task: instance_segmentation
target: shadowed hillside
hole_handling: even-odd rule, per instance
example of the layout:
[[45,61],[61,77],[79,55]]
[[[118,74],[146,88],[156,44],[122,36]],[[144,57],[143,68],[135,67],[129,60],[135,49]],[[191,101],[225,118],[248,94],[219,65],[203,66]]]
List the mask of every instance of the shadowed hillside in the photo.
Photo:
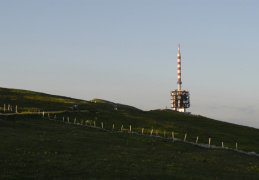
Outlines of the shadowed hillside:
[[[219,121],[199,116],[189,115],[166,110],[143,111],[130,106],[117,104],[119,110],[114,110],[115,103],[108,101],[96,99],[88,101],[21,90],[0,88],[0,95],[1,109],[0,122],[1,126],[0,130],[1,144],[0,152],[1,156],[0,179],[28,179],[33,178],[44,179],[48,178],[89,179],[168,179],[172,178],[183,179],[216,179],[255,179],[259,177],[259,161],[258,157],[235,152],[235,150],[204,148],[181,141],[186,137],[186,142],[195,142],[199,136],[198,144],[208,144],[208,139],[211,138],[211,147],[221,147],[223,141],[225,147],[235,149],[238,142],[238,149],[248,152],[254,151],[259,154],[259,130],[247,127]],[[3,111],[3,104],[10,104],[14,107],[18,105],[18,113]],[[42,114],[24,114],[29,111],[34,112],[45,111],[44,119]],[[74,105],[78,104],[78,110],[72,110],[68,108]],[[173,131],[176,141],[171,140]]]

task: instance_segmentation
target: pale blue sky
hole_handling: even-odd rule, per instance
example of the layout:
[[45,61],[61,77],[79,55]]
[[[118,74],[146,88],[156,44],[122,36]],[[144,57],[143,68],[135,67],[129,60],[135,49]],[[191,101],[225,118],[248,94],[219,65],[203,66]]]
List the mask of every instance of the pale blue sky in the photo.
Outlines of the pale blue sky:
[[258,81],[259,73],[259,19],[259,1],[223,0],[212,1],[204,0],[187,1],[181,0],[65,0],[0,0],[0,87],[24,89],[89,100],[99,98],[130,105],[146,110],[170,107],[170,91],[177,88],[177,44],[181,43],[182,63],[182,88],[191,92],[191,112],[220,120],[259,128],[259,85]]

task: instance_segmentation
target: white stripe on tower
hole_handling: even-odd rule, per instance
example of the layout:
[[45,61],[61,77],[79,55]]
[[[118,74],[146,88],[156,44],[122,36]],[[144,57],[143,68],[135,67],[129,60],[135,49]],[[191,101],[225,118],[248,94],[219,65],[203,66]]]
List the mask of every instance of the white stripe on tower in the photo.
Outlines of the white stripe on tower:
[[180,47],[180,43],[178,46],[177,62],[177,66],[178,72],[177,70],[178,74],[178,81],[177,82],[178,86],[178,90],[181,90],[181,83],[182,85],[181,78],[181,58]]

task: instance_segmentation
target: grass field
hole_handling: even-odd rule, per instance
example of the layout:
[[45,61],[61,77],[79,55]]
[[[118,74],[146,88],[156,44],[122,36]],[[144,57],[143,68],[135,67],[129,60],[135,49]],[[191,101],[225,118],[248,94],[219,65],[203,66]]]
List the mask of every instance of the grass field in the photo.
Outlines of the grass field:
[[[199,135],[199,143],[209,144],[207,139],[211,138],[211,145],[220,146],[223,141],[225,146],[235,149],[236,141],[239,149],[249,152],[253,151],[259,154],[259,130],[214,120],[203,117],[183,114],[166,110],[143,111],[126,105],[118,105],[118,111],[113,110],[114,104],[108,101],[98,100],[91,102],[27,91],[0,88],[0,104],[10,104],[18,106],[19,112],[40,110],[49,111],[60,111],[50,114],[52,121],[45,113],[45,118],[38,114],[20,114],[0,115],[0,135],[1,139],[0,152],[0,179],[173,179],[259,179],[259,158],[236,152],[232,150],[204,148],[186,143],[182,141],[172,141],[171,136],[173,130],[176,138],[183,139],[187,132],[187,141],[194,142]],[[89,110],[84,112],[67,110],[73,104],[78,104],[80,110]],[[166,139],[149,135],[152,128],[154,136],[157,130],[158,135],[163,137],[165,132]],[[102,122],[105,129],[89,127],[84,125],[94,125],[101,127]],[[132,131],[140,133],[128,133],[131,124]],[[82,123],[83,125],[74,124],[75,117],[77,123]],[[140,135],[143,127],[145,135]],[[66,123],[68,116],[71,123]],[[122,124],[124,128],[120,131]],[[114,124],[114,130],[111,129]]]

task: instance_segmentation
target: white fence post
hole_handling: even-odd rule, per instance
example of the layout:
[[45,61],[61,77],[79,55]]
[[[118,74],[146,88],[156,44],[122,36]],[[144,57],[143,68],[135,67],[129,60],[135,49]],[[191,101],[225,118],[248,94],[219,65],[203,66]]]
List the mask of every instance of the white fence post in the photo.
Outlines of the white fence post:
[[172,138],[174,142],[174,132],[172,130]]
[[211,143],[211,138],[209,138],[209,147]]
[[187,135],[187,134],[186,132],[184,139],[184,141],[186,141]]
[[196,145],[198,142],[199,136],[197,136],[196,141]]
[[144,132],[144,128],[142,128],[142,135]]

